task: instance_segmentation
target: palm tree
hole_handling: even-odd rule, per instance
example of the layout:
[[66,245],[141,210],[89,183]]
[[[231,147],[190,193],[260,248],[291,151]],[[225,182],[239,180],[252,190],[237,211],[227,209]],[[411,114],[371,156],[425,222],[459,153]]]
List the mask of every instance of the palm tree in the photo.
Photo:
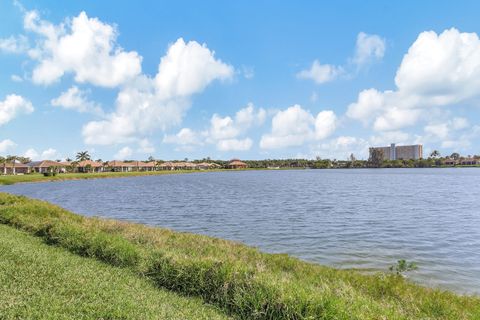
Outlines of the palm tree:
[[82,152],[78,152],[76,156],[76,160],[80,161],[91,160],[91,157],[88,151],[80,151]]
[[440,157],[440,152],[437,150],[433,150],[430,155],[430,157],[435,158]]
[[6,163],[7,161],[5,157],[1,156],[0,157],[0,163],[3,164],[3,174],[6,175]]

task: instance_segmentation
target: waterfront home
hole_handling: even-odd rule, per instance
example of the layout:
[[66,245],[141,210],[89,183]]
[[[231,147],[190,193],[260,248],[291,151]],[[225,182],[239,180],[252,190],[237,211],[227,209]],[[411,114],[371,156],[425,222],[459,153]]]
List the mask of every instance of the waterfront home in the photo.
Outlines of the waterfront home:
[[221,168],[221,166],[215,163],[211,163],[204,162],[196,164],[196,169],[203,170],[214,169]]
[[17,160],[14,160],[14,162],[4,162],[1,166],[2,172],[4,175],[11,174],[24,174],[29,172],[29,167],[25,164],[24,164]]
[[461,165],[476,165],[480,164],[480,161],[474,158],[465,158],[464,160],[463,158],[460,162]]
[[156,169],[155,162],[153,161],[148,162],[138,161],[135,161],[128,163],[131,164],[134,170],[135,169],[137,171],[153,171]]
[[169,161],[161,163],[158,167],[160,170],[174,170],[173,163],[174,162],[167,162]]
[[30,169],[30,172],[44,173],[47,172],[56,171],[65,173],[67,165],[64,164],[60,162],[49,160],[42,160],[40,161],[34,161],[27,164],[27,165]]
[[118,172],[128,172],[132,171],[133,167],[134,166],[130,163],[125,162],[116,160],[111,160],[113,161],[108,161],[106,166],[109,171]]
[[454,159],[445,159],[443,163],[445,164],[443,165],[449,166],[453,166],[457,165],[457,161]]
[[84,172],[82,173],[89,172],[103,172],[104,170],[104,168],[103,163],[90,160],[86,160],[78,162],[77,167],[78,172]]
[[237,159],[233,159],[228,163],[227,167],[230,169],[244,169],[248,167],[249,166],[245,163]]

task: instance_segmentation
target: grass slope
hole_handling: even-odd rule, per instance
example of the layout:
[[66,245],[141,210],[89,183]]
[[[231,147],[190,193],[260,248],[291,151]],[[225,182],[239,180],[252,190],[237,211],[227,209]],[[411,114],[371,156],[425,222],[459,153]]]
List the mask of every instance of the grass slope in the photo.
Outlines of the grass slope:
[[0,223],[11,225],[43,238],[45,242],[64,248],[79,255],[96,258],[109,264],[123,267],[154,281],[157,286],[191,296],[200,297],[206,302],[217,305],[226,312],[242,319],[480,319],[480,297],[459,296],[450,292],[425,288],[406,281],[401,277],[387,274],[363,275],[354,271],[340,270],[304,262],[286,255],[264,254],[255,249],[236,243],[204,236],[174,232],[169,230],[116,221],[82,217],[50,204],[41,201],[0,193]]
[[56,247],[48,246],[39,239],[8,226],[0,225],[0,319],[225,319],[226,317],[211,307],[203,305],[201,300],[183,297],[165,290],[159,290],[147,279],[142,279],[127,269],[116,268],[92,259],[83,258]]
[[[9,185],[17,183],[36,182],[61,181],[66,180],[93,179],[106,178],[127,177],[155,175],[174,174],[202,172],[208,172],[205,170],[178,170],[170,171],[164,170],[166,171],[124,172],[111,172],[89,173],[66,173],[58,174],[55,176],[46,176],[36,173],[20,175],[0,175],[0,185]],[[221,171],[219,170],[207,170],[210,171]]]

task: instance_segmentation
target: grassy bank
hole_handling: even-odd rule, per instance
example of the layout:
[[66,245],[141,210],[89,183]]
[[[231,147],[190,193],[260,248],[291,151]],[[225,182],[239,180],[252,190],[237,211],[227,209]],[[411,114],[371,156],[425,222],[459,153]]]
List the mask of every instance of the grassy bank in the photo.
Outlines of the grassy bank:
[[43,239],[48,244],[60,247],[80,256],[91,257],[149,279],[159,287],[193,297],[198,297],[221,308],[226,314],[245,319],[480,319],[480,298],[456,295],[450,292],[425,288],[411,283],[398,276],[385,274],[363,275],[354,271],[340,270],[304,262],[286,255],[264,254],[255,249],[236,243],[219,239],[116,221],[82,217],[47,203],[22,197],[0,193],[0,223],[15,227]]
[[[208,172],[205,170],[180,170],[170,171],[164,170],[166,171],[126,172],[111,172],[89,173],[70,173],[58,174],[55,176],[46,176],[37,173],[21,175],[4,175],[0,176],[0,185],[9,185],[17,183],[40,182],[87,179],[113,178],[124,177],[144,176],[155,175],[176,174],[200,172]],[[210,171],[220,171],[218,170],[207,170]]]
[[79,257],[63,249],[45,244],[41,239],[5,225],[0,225],[0,319],[227,319],[224,315],[212,307],[205,306],[200,299],[182,297],[169,291],[157,288],[147,279],[142,279],[127,269],[117,268],[93,259]]

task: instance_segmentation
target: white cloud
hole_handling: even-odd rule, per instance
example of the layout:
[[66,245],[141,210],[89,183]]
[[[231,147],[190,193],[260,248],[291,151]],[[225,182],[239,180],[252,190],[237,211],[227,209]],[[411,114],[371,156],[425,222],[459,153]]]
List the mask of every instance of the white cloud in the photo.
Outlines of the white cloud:
[[2,101],[0,101],[0,126],[10,121],[16,117],[22,114],[28,114],[33,112],[34,110],[32,103],[21,96],[14,94],[10,94]]
[[16,53],[14,54],[22,53],[26,52],[29,48],[28,41],[27,37],[21,35],[17,37],[12,36],[7,38],[0,39],[0,51],[3,51],[7,53]]
[[326,138],[332,134],[335,130],[337,121],[333,111],[321,111],[315,118],[310,112],[305,110],[299,105],[295,105],[279,112],[272,118],[272,130],[270,134],[263,135],[260,142],[261,149],[270,149],[283,148],[303,145],[306,141],[315,140],[321,140]]
[[207,130],[200,132],[196,132],[188,128],[183,128],[175,135],[166,135],[163,140],[164,143],[173,143],[181,146],[180,150],[191,150],[196,146],[203,145],[206,143],[215,144],[218,151],[245,151],[250,149],[254,142],[248,137],[240,138],[253,126],[258,126],[264,123],[267,113],[263,108],[257,109],[250,102],[246,107],[237,111],[234,117],[227,116],[223,117],[217,114],[213,115],[210,121],[210,126]]
[[162,99],[169,99],[181,97],[187,97],[204,90],[206,86],[215,80],[225,80],[233,77],[234,68],[215,58],[215,53],[207,48],[205,44],[201,45],[195,41],[191,41],[187,43],[180,37],[175,43],[170,46],[166,55],[161,60],[155,82],[158,96]]
[[20,76],[15,74],[12,74],[10,78],[11,78],[12,81],[17,82],[22,82],[23,80],[24,79]]
[[43,151],[41,155],[41,158],[44,159],[54,159],[61,158],[58,153],[57,150],[53,149],[54,148],[50,148],[48,149]]
[[16,143],[9,139],[5,139],[1,141],[0,142],[0,153],[2,153],[6,152],[12,148],[16,146]]
[[454,118],[443,122],[434,122],[427,124],[424,128],[424,135],[418,135],[416,141],[417,143],[430,144],[441,142],[442,147],[449,148],[455,147],[453,142],[456,141],[459,147],[471,146],[470,140],[476,138],[476,134],[471,135],[475,131],[475,127],[465,133],[465,129],[469,128],[469,124],[467,119],[459,117]]
[[336,130],[337,120],[335,113],[332,111],[321,111],[317,116],[315,120],[315,133],[316,139],[321,140],[326,138],[332,134]]
[[221,151],[245,151],[250,150],[253,144],[253,142],[250,138],[246,138],[244,139],[227,139],[219,140],[217,143],[217,149]]
[[405,55],[395,77],[396,90],[381,92],[375,89],[361,91],[356,102],[349,105],[347,113],[349,117],[360,120],[367,124],[373,122],[375,130],[394,130],[414,125],[428,109],[454,105],[462,102],[469,103],[480,96],[480,41],[476,33],[462,33],[453,28],[438,34],[432,31],[421,33]]
[[139,141],[139,146],[137,150],[138,153],[150,154],[156,151],[155,150],[155,149],[151,142],[147,139],[143,139]]
[[297,77],[301,79],[309,79],[313,81],[318,84],[322,84],[333,80],[343,73],[343,69],[344,68],[328,64],[320,64],[319,60],[314,60],[310,69],[303,70],[297,73]]
[[312,150],[312,154],[316,156],[320,156],[321,158],[336,159],[347,159],[352,153],[358,159],[364,159],[368,157],[368,149],[369,143],[365,140],[357,137],[347,136],[340,136],[326,141],[325,141],[313,146]]
[[126,146],[126,147],[121,148],[114,156],[115,159],[121,160],[125,160],[133,154],[133,152],[131,148]]
[[468,119],[460,117],[456,117],[451,121],[451,125],[454,130],[459,130],[467,128],[469,125]]
[[200,138],[199,139],[199,134],[188,128],[182,128],[177,134],[173,135],[165,135],[162,142],[167,143],[176,144],[184,146],[191,146],[202,145],[202,142]]
[[448,137],[449,133],[449,128],[447,123],[442,123],[440,124],[432,124],[425,126],[424,131],[428,134],[434,135],[435,136],[441,139],[444,139]]
[[255,75],[255,71],[253,67],[246,66],[242,66],[241,70],[241,74],[243,74],[243,75],[246,79],[250,79],[254,78]]
[[386,48],[385,41],[386,40],[377,35],[372,35],[360,32],[357,37],[355,53],[353,60],[354,63],[359,66],[363,65],[375,59],[379,59],[383,58]]
[[390,145],[391,143],[404,144],[411,142],[412,138],[411,137],[408,133],[398,130],[394,131],[388,131],[382,132],[377,135],[373,136],[371,136],[369,140],[371,145],[376,146]]
[[48,85],[58,80],[66,73],[73,73],[76,81],[80,83],[89,83],[104,87],[115,87],[137,76],[141,71],[141,58],[136,51],[126,52],[115,43],[118,33],[114,26],[104,23],[96,18],[89,18],[85,12],[81,12],[78,16],[67,20],[60,24],[56,25],[41,19],[36,11],[27,11],[24,18],[24,28],[34,33],[38,36],[36,40],[37,46],[29,51],[30,58],[38,61],[38,65],[33,70],[32,79],[34,83]]
[[25,152],[23,156],[31,159],[32,160],[37,160],[39,159],[39,155],[38,153],[35,149],[31,148]]
[[51,104],[54,106],[77,111],[80,112],[88,112],[100,115],[104,114],[101,108],[97,103],[88,100],[86,92],[81,90],[77,86],[73,86],[64,92],[62,92],[60,96],[56,98],[51,100]]
[[40,153],[38,153],[35,149],[31,148],[25,152],[23,156],[29,158],[33,161],[38,160],[51,160],[60,159],[62,158],[59,154],[56,149],[50,148],[47,149]]
[[185,113],[190,106],[190,96],[203,91],[213,80],[225,80],[231,78],[235,72],[232,67],[214,58],[214,52],[209,50],[206,46],[193,41],[186,43],[180,38],[170,46],[166,54],[161,60],[158,73],[154,79],[142,75],[138,77],[118,94],[115,111],[107,116],[106,120],[89,122],[83,128],[82,133],[86,144],[107,144],[129,142],[136,139],[139,134],[144,135],[158,129],[166,130],[166,129],[180,124]]

